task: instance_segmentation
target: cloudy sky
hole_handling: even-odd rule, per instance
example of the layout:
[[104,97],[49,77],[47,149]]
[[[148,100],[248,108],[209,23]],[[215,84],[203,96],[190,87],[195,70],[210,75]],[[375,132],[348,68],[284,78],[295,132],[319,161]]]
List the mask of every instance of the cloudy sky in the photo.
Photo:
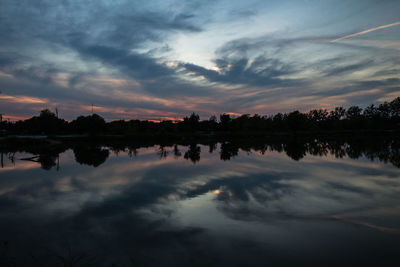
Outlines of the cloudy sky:
[[61,117],[71,120],[77,116],[90,114],[94,104],[94,111],[108,120],[121,119],[167,119],[184,117],[194,111],[200,114],[203,119],[226,112],[241,114],[246,113],[264,115],[295,110],[305,111],[314,108],[331,108],[335,106],[366,105],[392,99],[400,95],[400,0],[279,0],[274,1],[204,0],[181,1],[175,0],[150,1],[138,0],[0,0],[0,113],[12,120],[30,117],[45,108],[58,109]]

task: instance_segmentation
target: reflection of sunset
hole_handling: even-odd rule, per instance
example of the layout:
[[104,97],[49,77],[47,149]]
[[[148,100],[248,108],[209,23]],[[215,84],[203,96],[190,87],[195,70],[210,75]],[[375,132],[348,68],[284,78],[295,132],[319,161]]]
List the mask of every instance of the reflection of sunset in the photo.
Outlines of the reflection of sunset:
[[395,234],[400,234],[400,228],[396,228],[381,226],[367,222],[353,219],[347,218],[340,216],[332,216],[332,218],[345,222],[357,225],[368,227],[379,231]]
[[218,189],[216,190],[214,190],[213,193],[217,195],[221,193],[222,191]]
[[[40,166],[38,163],[29,161],[22,161],[17,159],[15,163],[15,164],[8,162],[7,162],[3,168],[0,168],[0,172],[4,172],[8,171],[17,170],[15,169],[21,170],[36,169]],[[6,157],[5,155],[4,157]]]

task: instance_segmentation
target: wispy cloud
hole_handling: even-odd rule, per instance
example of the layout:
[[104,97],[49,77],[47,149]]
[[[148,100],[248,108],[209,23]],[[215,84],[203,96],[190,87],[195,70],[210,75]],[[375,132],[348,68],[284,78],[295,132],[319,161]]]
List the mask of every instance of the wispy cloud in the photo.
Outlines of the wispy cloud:
[[0,101],[3,100],[16,103],[29,104],[43,104],[48,102],[46,101],[48,100],[35,97],[27,96],[18,96],[4,95],[0,95]]
[[346,39],[354,37],[361,35],[362,35],[375,31],[387,28],[392,27],[399,25],[400,25],[400,22],[395,22],[395,23],[384,25],[368,29],[357,33],[351,34],[335,39],[331,41],[332,43],[340,41]]

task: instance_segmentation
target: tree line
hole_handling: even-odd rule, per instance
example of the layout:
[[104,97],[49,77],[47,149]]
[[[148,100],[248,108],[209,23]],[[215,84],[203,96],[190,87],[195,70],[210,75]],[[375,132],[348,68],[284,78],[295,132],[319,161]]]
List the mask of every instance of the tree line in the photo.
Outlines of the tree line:
[[218,121],[217,116],[212,116],[207,120],[200,120],[199,114],[193,113],[178,122],[169,120],[158,122],[143,120],[119,120],[107,122],[100,116],[96,114],[81,116],[70,122],[60,118],[54,113],[47,109],[41,111],[39,115],[26,120],[14,122],[2,121],[0,129],[8,134],[105,134],[126,135],[143,133],[144,134],[151,133],[162,134],[169,133],[173,134],[201,132],[210,133],[217,132],[230,133],[239,132],[243,133],[254,132],[292,132],[302,131],[306,132],[359,130],[400,130],[400,96],[391,101],[376,105],[372,104],[363,109],[357,106],[352,106],[347,109],[339,106],[330,111],[323,109],[314,109],[307,112],[294,111],[287,113],[279,113],[268,116],[252,115],[246,114],[236,117],[226,114],[221,114]]

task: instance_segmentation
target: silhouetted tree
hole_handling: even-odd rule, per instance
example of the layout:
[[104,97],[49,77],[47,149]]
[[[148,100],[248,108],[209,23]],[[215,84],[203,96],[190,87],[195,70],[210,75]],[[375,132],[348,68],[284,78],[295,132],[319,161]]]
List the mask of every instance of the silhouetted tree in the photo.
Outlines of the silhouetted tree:
[[289,142],[284,145],[284,150],[285,150],[287,155],[294,160],[298,161],[299,160],[303,158],[306,154],[306,147],[304,143],[299,142],[295,140]]
[[379,115],[378,109],[376,108],[374,104],[372,104],[370,105],[364,109],[363,114],[364,117],[368,119],[373,119],[378,117]]
[[398,97],[389,103],[390,109],[390,116],[393,117],[398,117],[396,118],[400,117],[400,97]]
[[232,119],[231,119],[229,114],[225,114],[225,113],[221,115],[220,116],[220,121],[221,129],[225,131],[229,129],[229,125]]
[[87,165],[97,167],[105,162],[109,155],[109,150],[100,148],[101,147],[87,147],[80,145],[75,147],[74,146],[73,150],[75,157],[76,162]]
[[75,120],[70,123],[70,129],[74,132],[83,133],[96,134],[104,132],[106,124],[104,119],[100,116],[96,114],[92,114],[94,115],[84,116],[80,116]]
[[165,148],[164,146],[160,145],[159,150],[158,148],[158,153],[157,153],[160,159],[162,159],[167,158],[168,154],[168,152]]
[[238,133],[242,135],[251,135],[258,132],[273,132],[302,131],[313,132],[329,130],[333,131],[352,130],[400,130],[400,96],[391,101],[379,104],[379,106],[371,105],[363,109],[357,106],[352,106],[347,110],[342,107],[337,107],[329,112],[325,109],[314,109],[304,113],[297,111],[283,114],[279,113],[267,116],[244,114],[238,117],[233,117],[225,113],[219,116],[219,123],[214,115],[207,120],[201,121],[199,115],[194,112],[179,123],[168,120],[159,122],[135,120],[126,121],[119,120],[106,123],[104,119],[96,114],[88,116],[80,116],[69,123],[57,117],[54,113],[47,109],[41,111],[39,116],[35,116],[24,121],[10,122],[2,122],[1,129],[10,134],[59,134],[63,133],[84,134],[115,134],[133,137],[138,134],[148,136],[166,136],[171,137],[182,132],[199,134],[210,133],[223,136],[230,133]]
[[293,111],[285,116],[289,129],[294,130],[306,130],[307,128],[307,116],[304,114],[298,111]]
[[181,155],[182,154],[179,149],[177,144],[175,144],[174,147],[174,154],[175,158],[179,158]]
[[65,120],[57,118],[56,115],[49,110],[46,109],[41,111],[39,116],[35,116],[31,118],[24,121],[17,122],[15,125],[22,132],[30,134],[49,134],[62,133],[66,129],[67,123]]
[[237,156],[239,151],[239,149],[237,146],[230,142],[223,142],[225,143],[221,143],[221,146],[220,159],[226,161],[226,160],[230,160],[233,157]]
[[346,118],[352,120],[352,119],[356,119],[360,118],[362,110],[360,107],[356,106],[351,106],[346,112]]
[[346,113],[346,110],[342,107],[337,107],[329,113],[329,119],[338,121],[342,119],[342,117],[343,119]]
[[390,117],[390,107],[388,103],[387,102],[383,102],[385,103],[380,104],[378,108],[379,114],[381,118],[385,119],[389,119]]
[[201,149],[197,144],[191,144],[189,147],[189,149],[186,153],[185,151],[184,157],[185,159],[189,159],[191,162],[195,164],[195,163],[200,161],[200,157]]
[[194,113],[193,113],[189,116],[191,117],[185,117],[183,122],[181,124],[185,125],[184,126],[184,130],[189,131],[194,131],[198,130],[199,126],[199,122],[200,118],[198,114]]
[[215,123],[217,122],[217,119],[215,115],[212,115],[209,119],[210,122]]

